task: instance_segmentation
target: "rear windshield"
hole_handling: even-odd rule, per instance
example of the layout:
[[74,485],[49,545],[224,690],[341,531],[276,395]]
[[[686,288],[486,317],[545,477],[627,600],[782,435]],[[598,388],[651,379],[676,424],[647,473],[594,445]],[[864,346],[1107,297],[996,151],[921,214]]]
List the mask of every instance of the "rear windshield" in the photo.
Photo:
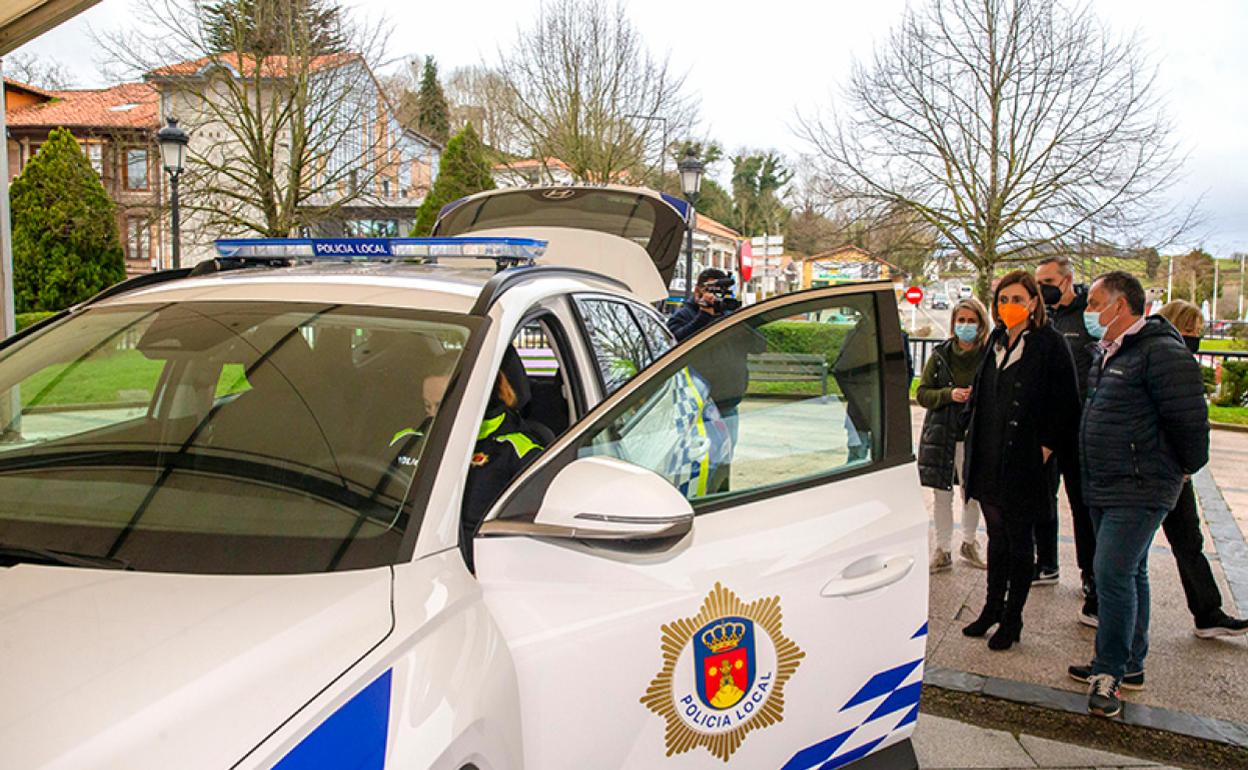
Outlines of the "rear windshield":
[[296,303],[212,302],[91,309],[37,333],[0,354],[0,547],[48,549],[121,560],[140,570],[204,573],[293,573],[371,567],[395,562],[406,530],[420,526],[420,515],[407,501],[433,415],[476,321],[465,316],[429,312]]

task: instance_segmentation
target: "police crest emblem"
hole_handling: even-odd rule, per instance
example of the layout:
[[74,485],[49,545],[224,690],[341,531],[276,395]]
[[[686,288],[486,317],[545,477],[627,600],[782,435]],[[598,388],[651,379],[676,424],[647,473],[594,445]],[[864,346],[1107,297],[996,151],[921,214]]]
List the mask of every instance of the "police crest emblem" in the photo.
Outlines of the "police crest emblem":
[[783,719],[783,689],[805,654],[794,642],[783,635],[780,599],[777,595],[746,604],[735,593],[716,582],[697,615],[662,626],[663,667],[651,682],[640,702],[666,721],[665,740],[668,757],[701,746],[726,762],[752,730],[778,723]]

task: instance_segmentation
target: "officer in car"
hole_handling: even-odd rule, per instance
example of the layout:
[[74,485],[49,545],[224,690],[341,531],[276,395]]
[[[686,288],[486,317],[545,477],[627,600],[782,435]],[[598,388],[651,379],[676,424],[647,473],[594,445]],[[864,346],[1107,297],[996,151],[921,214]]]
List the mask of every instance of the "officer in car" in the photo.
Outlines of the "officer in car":
[[[469,467],[461,512],[461,545],[471,568],[471,550],[468,546],[487,511],[510,482],[541,453],[548,438],[540,434],[548,431],[525,420],[519,412],[524,407],[522,393],[527,392],[521,378],[527,377],[518,356],[510,348],[495,379],[494,389],[478,432]],[[439,409],[450,379],[450,367],[438,367],[422,382],[422,397],[428,417],[432,418]]]
[[729,274],[716,268],[707,268],[699,274],[691,298],[686,300],[672,315],[667,322],[668,328],[679,343],[713,322],[730,314],[741,304],[727,294],[732,280]]

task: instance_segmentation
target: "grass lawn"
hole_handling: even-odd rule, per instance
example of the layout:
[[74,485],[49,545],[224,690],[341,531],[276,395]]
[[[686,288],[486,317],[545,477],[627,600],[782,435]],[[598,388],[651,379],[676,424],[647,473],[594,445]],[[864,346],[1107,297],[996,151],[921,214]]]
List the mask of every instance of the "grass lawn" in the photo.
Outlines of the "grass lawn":
[[1244,350],[1245,346],[1241,341],[1232,339],[1202,339],[1200,347],[1200,351],[1209,351],[1214,352]]
[[1223,423],[1239,425],[1248,425],[1248,407],[1237,407],[1210,405],[1209,410],[1209,418],[1211,422]]
[[[21,388],[22,408],[34,406],[111,405],[122,403],[146,403],[150,400],[165,365],[165,361],[149,359],[137,350],[124,350],[90,358],[80,363],[56,364],[45,368],[23,381]],[[249,389],[241,364],[227,364],[223,368],[217,387],[217,397]]]

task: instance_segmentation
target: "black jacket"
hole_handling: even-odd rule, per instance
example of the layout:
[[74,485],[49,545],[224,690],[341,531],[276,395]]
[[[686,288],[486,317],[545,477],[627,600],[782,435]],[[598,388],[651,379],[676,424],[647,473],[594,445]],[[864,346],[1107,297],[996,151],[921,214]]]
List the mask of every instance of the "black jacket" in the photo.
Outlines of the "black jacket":
[[[1079,401],[1074,366],[1069,348],[1060,333],[1047,324],[1026,334],[1020,359],[1003,372],[997,371],[995,343],[1006,338],[1006,329],[999,325],[991,335],[964,416],[967,426],[964,493],[968,497],[984,500],[990,495],[1009,497],[991,501],[1024,515],[1032,515],[1046,508],[1053,493],[1045,471],[1041,447],[1047,447],[1060,457],[1064,454],[1075,455],[1079,420]],[[986,369],[994,368],[993,376],[1009,386],[991,391],[983,386]],[[1000,416],[999,424],[987,425],[984,419],[975,419],[982,411]],[[998,448],[987,456],[975,450],[977,440]]]
[[1161,316],[1151,316],[1140,331],[1123,339],[1121,348],[1101,367],[1102,353],[1098,347],[1094,355],[1079,436],[1083,491],[1087,505],[1099,507],[1129,506],[1174,508],[1185,476],[1196,472],[1208,462],[1209,424],[1200,369],[1175,328]]
[[1075,299],[1067,306],[1053,306],[1048,309],[1050,323],[1065,339],[1071,351],[1075,367],[1081,400],[1086,396],[1088,375],[1097,341],[1087,330],[1084,320],[1084,313],[1087,307],[1087,292],[1083,286],[1076,286],[1075,291]]
[[[921,484],[926,487],[948,490],[954,485],[954,457],[957,441],[963,437],[962,414],[966,405],[954,402],[950,402],[927,410],[922,428],[917,459]],[[935,347],[921,381],[920,389],[929,388],[936,390],[958,387],[949,358],[956,343],[956,339],[949,339]]]
[[667,320],[666,325],[678,342],[682,341],[715,321],[724,314],[714,315],[702,311],[699,305],[692,300],[686,300]]
[[542,439],[526,426],[525,421],[517,414],[496,401],[492,401],[481,424],[468,471],[461,512],[461,543],[470,543],[486,513],[501,493],[520,472],[540,454],[544,447],[539,444]]

